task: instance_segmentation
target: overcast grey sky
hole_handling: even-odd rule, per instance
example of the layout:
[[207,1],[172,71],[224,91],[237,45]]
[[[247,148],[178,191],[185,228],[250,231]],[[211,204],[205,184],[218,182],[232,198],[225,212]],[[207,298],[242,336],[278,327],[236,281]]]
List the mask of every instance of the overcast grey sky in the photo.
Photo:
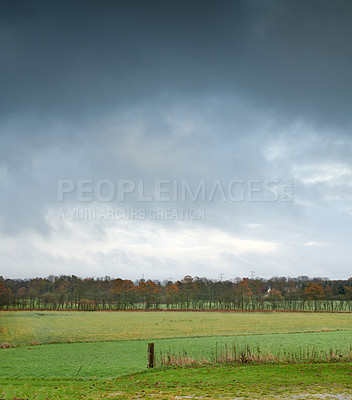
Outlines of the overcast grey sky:
[[[217,278],[223,272],[225,280],[250,275],[250,271],[261,277],[302,275],[347,278],[351,276],[352,236],[352,45],[352,5],[351,1],[309,0],[231,0],[142,0],[8,1],[0,0],[0,275],[13,278],[67,274],[129,278],[178,279],[187,274]],[[99,201],[81,202],[76,190],[58,201],[58,180],[72,181],[77,189],[80,180],[92,180],[93,186],[102,179],[118,185],[120,181],[142,182],[147,193],[152,193],[156,180],[169,180],[181,185],[186,180],[193,188],[205,181],[208,195],[215,182],[243,181],[244,201],[232,201],[218,193],[210,199],[184,202],[177,196],[168,202],[140,201],[136,191],[120,202],[115,196],[110,202]],[[260,189],[268,181],[292,182],[292,201],[266,201],[260,191],[258,202],[248,199],[248,183],[258,180]],[[84,209],[105,212],[109,209],[127,213],[134,209],[144,211],[146,218],[66,218]],[[205,217],[198,220],[152,218],[150,210],[178,209],[203,209]]]

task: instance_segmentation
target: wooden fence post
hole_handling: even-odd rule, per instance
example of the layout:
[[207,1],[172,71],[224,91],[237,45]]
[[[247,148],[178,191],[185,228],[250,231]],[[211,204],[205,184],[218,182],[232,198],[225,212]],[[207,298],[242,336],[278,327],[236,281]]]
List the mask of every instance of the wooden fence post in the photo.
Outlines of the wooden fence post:
[[148,343],[148,368],[153,368],[154,366],[154,343]]

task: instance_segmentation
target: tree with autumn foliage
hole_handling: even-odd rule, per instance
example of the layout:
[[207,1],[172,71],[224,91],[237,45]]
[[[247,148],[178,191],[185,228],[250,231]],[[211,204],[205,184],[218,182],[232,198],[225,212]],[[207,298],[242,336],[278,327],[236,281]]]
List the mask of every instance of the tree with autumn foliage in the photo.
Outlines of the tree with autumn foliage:
[[240,304],[242,309],[244,308],[244,304],[249,301],[252,297],[253,293],[250,286],[250,281],[248,278],[244,278],[238,283],[236,293],[237,300]]
[[268,299],[271,303],[272,310],[276,310],[278,307],[278,302],[283,300],[283,296],[280,290],[274,288],[270,290],[268,294]]
[[322,286],[315,282],[311,282],[304,290],[304,293],[307,299],[310,300],[318,300],[324,297],[325,294],[324,289]]
[[141,279],[138,284],[137,288],[137,292],[140,296],[142,298],[142,302],[145,303],[145,308],[149,310],[152,306],[157,307],[159,306],[160,300],[159,294],[161,291],[161,289],[154,281],[150,280],[146,281],[143,279]]
[[283,297],[281,291],[274,288],[275,289],[271,289],[269,292],[268,298],[271,300],[277,301],[279,300],[283,300]]
[[189,275],[186,275],[182,280],[177,282],[177,286],[179,287],[181,298],[181,307],[183,307],[183,303],[187,309],[190,307],[191,303],[195,290],[197,286],[193,277]]
[[352,286],[344,286],[344,290],[345,296],[347,300],[352,300]]
[[304,290],[305,295],[308,300],[314,300],[314,310],[317,311],[318,300],[322,299],[323,298],[325,294],[324,289],[321,285],[315,282],[311,282]]
[[8,288],[6,286],[2,281],[1,279],[0,281],[0,308],[3,308],[4,306],[9,304],[11,299],[12,293],[12,291]]
[[117,301],[117,309],[126,309],[127,306],[130,305],[132,306],[135,300],[136,288],[131,280],[123,280],[119,278],[114,280],[112,285],[111,292]]
[[178,300],[179,290],[178,286],[173,283],[170,283],[165,289],[166,297],[166,301],[167,307],[168,309],[170,305],[172,305],[176,304]]

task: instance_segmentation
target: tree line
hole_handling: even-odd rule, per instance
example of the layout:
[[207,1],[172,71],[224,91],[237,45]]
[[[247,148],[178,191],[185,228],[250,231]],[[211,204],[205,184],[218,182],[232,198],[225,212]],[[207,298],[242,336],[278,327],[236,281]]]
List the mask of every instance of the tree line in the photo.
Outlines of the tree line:
[[130,280],[114,279],[109,277],[99,278],[80,278],[74,275],[62,275],[43,278],[23,279],[5,279],[0,276],[0,309],[38,309],[95,311],[93,310],[164,309],[174,310],[181,309],[211,310],[218,309],[228,310],[267,311],[279,310],[302,311],[352,311],[352,278],[345,280],[330,280],[326,278],[310,278],[306,276],[301,276],[296,278],[276,277],[265,279],[260,278],[252,279],[246,278],[222,281],[189,276],[177,281],[166,280],[162,282],[155,280],[147,280],[141,279],[134,282]]

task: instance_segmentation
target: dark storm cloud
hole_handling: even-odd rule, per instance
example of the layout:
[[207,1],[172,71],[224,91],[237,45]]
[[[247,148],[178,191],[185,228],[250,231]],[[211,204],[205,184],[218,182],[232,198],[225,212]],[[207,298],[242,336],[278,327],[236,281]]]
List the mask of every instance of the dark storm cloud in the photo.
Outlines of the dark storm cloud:
[[[290,204],[227,204],[217,201],[207,203],[207,217],[195,237],[216,236],[229,272],[235,263],[246,269],[263,259],[261,269],[265,275],[286,265],[287,273],[294,275],[296,263],[304,273],[309,266],[305,257],[328,270],[337,253],[341,254],[340,264],[345,271],[350,260],[350,245],[340,238],[350,237],[351,159],[352,71],[352,2],[321,0],[113,0],[37,1],[0,0],[0,218],[2,263],[10,274],[41,264],[38,274],[46,274],[45,262],[59,273],[64,258],[67,271],[76,268],[76,244],[82,243],[82,255],[86,253],[85,239],[90,238],[89,248],[97,249],[95,268],[109,264],[112,270],[119,259],[128,266],[143,264],[149,269],[171,265],[195,268],[195,273],[217,269],[219,264],[194,260],[188,265],[187,252],[177,261],[172,250],[188,235],[182,233],[182,225],[159,222],[143,225],[131,221],[108,248],[99,250],[110,232],[105,224],[59,227],[50,219],[58,210],[56,179],[145,179],[148,185],[156,179],[187,179],[196,184],[202,179],[213,180],[294,178],[294,202]],[[168,230],[164,254],[152,242],[141,251],[138,230],[148,238],[165,226]],[[237,237],[267,242],[262,248],[278,248],[265,256],[255,252],[255,244],[248,244],[248,252],[236,253]],[[95,269],[83,256],[81,270],[88,274]],[[124,207],[140,207],[135,203],[125,202]],[[96,240],[97,231],[105,240]]]
[[352,95],[350,73],[351,65],[352,3],[348,1],[278,1],[208,1],[202,0],[180,1],[103,1],[1,1],[0,42],[2,58],[1,69],[1,114],[3,118],[19,113],[38,113],[42,119],[60,117],[69,118],[94,117],[117,107],[125,107],[132,103],[163,95],[167,99],[189,96],[225,93],[238,94],[259,106],[276,110],[281,118],[312,118],[317,124],[323,120],[334,124],[350,122]]
[[[99,2],[82,1],[74,2],[14,2],[3,14],[2,25],[3,47],[7,55],[3,68],[4,101],[2,111],[20,110],[45,112],[52,115],[86,113],[106,111],[112,107],[153,96],[156,92],[187,88],[190,84],[194,87],[200,84],[198,76],[208,69],[207,62],[213,49],[211,42],[212,36],[217,34],[212,17],[222,20],[227,8],[218,8],[211,4],[198,2],[185,3],[156,1],[148,2],[113,2],[109,1]],[[208,28],[197,27],[199,21]],[[208,79],[212,74],[204,72]]]

